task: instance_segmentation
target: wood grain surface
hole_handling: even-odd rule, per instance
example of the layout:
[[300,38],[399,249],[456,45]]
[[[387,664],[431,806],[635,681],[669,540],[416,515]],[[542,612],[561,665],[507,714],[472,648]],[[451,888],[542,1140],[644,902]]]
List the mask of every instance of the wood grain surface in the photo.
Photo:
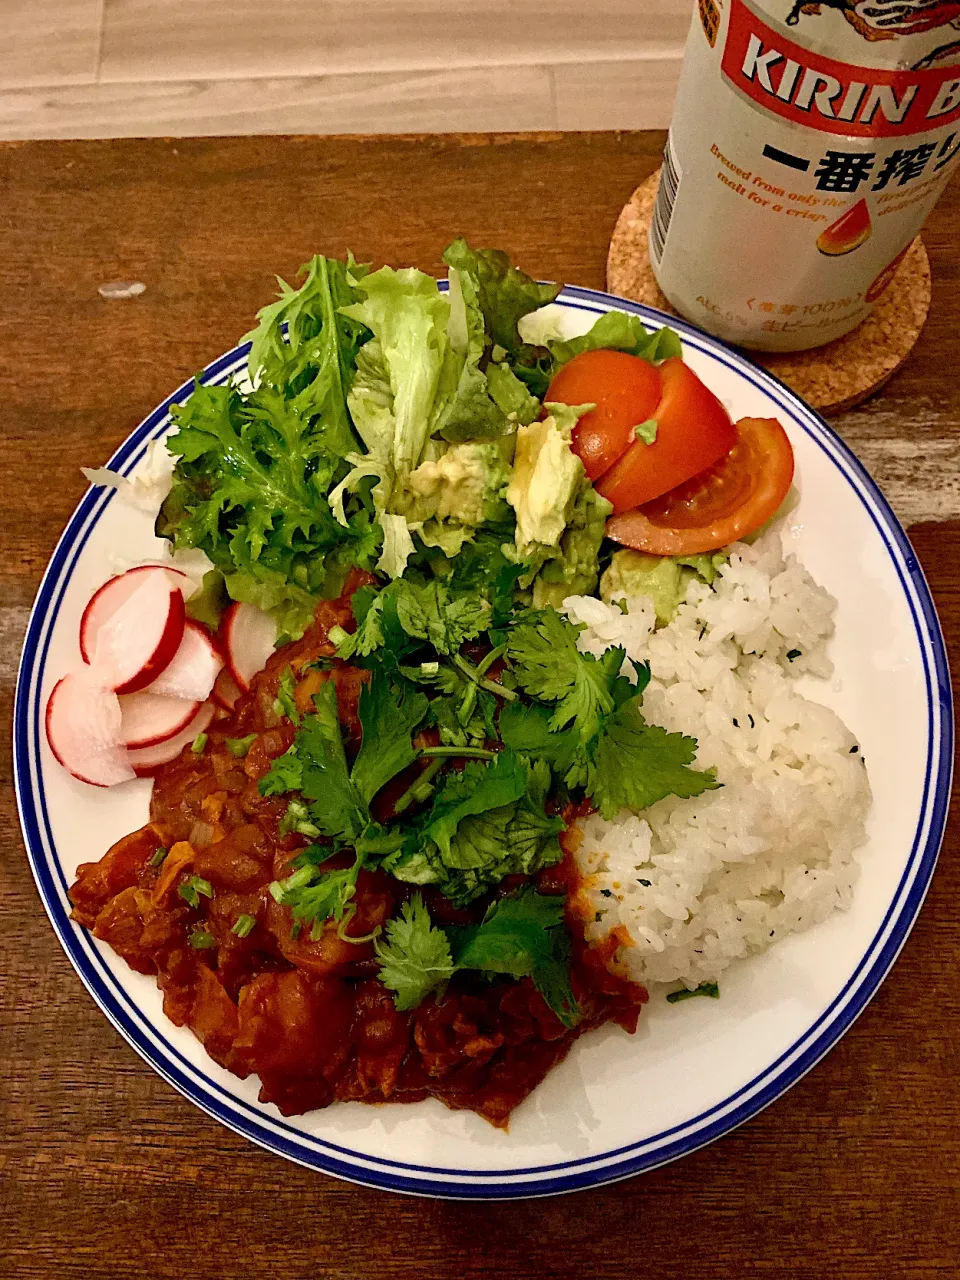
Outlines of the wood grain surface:
[[[735,1133],[686,1159],[639,1178],[573,1197],[499,1204],[463,1204],[396,1197],[343,1184],[288,1164],[226,1131],[177,1095],[129,1049],[84,993],[43,914],[22,850],[4,749],[0,885],[0,1276],[5,1280],[246,1280],[443,1280],[480,1276],[793,1280],[956,1277],[960,1270],[960,862],[960,829],[954,815],[927,904],[888,982],[839,1046],[786,1096]],[[17,654],[31,601],[56,539],[85,486],[77,468],[104,460],[145,414],[185,377],[235,342],[273,289],[273,272],[289,275],[315,250],[439,270],[441,249],[456,231],[507,250],[541,276],[602,288],[607,241],[620,207],[660,155],[660,134],[526,135],[401,138],[293,138],[19,144],[0,147],[0,530],[0,700],[9,721]],[[927,232],[936,289],[930,321],[912,357],[879,398],[836,423],[887,490],[910,531],[936,598],[950,646],[960,641],[960,385],[956,377],[960,204],[956,188],[944,197]],[[147,284],[139,298],[105,301],[96,287],[118,278]]]

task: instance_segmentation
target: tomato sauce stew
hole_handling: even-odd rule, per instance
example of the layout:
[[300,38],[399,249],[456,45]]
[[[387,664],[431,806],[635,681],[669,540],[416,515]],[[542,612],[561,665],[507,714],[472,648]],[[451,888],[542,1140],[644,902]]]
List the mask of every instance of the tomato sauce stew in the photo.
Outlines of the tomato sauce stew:
[[[295,728],[274,709],[280,677],[291,666],[300,711],[312,711],[312,696],[326,678],[335,680],[348,749],[359,744],[358,699],[367,672],[334,659],[328,633],[334,625],[353,630],[348,591],[338,600],[319,604],[313,625],[301,639],[277,652],[234,707],[212,723],[202,754],[188,748],[157,772],[147,825],[120,840],[98,862],[81,865],[70,891],[74,917],[139,972],[156,976],[167,1018],[192,1030],[212,1059],[241,1078],[256,1074],[261,1081],[260,1100],[291,1116],[341,1101],[412,1102],[434,1096],[450,1108],[472,1110],[499,1127],[584,1032],[612,1020],[631,1033],[648,992],[607,968],[617,942],[588,947],[575,910],[576,876],[569,833],[561,837],[565,859],[537,875],[540,892],[568,894],[566,920],[572,943],[571,985],[583,1017],[574,1029],[564,1027],[528,978],[490,980],[458,972],[442,995],[402,1013],[380,981],[373,941],[344,941],[331,920],[313,940],[309,928],[298,934],[288,908],[274,900],[267,885],[291,872],[290,864],[307,843],[303,836],[278,831],[288,800],[260,795],[257,782],[292,742]],[[415,890],[381,871],[360,871],[346,938],[374,934]],[[442,924],[480,921],[494,894],[460,911],[430,887],[421,890],[432,917]],[[234,755],[225,741],[254,735],[245,756]],[[206,884],[186,899],[177,891],[194,877]],[[240,915],[252,918],[246,937],[232,930]],[[497,891],[515,889],[524,880],[515,876]],[[323,656],[329,671],[310,666]]]

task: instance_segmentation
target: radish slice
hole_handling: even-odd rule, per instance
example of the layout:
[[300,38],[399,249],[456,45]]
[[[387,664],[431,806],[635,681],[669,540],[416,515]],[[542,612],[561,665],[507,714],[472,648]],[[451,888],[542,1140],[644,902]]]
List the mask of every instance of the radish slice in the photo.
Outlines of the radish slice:
[[191,620],[187,620],[180,646],[171,662],[161,674],[144,692],[179,700],[186,699],[198,702],[204,702],[210,695],[217,677],[223,666],[223,659],[218,652],[210,635],[201,625]]
[[242,691],[233,678],[228,668],[223,667],[217,677],[212,690],[212,698],[223,710],[232,711],[241,695]]
[[142,749],[128,751],[127,755],[129,763],[137,777],[152,776],[160,766],[173,760],[187,747],[191,746],[197,736],[205,731],[213,718],[214,708],[212,704],[205,702],[191,721],[180,733],[161,743]]
[[245,603],[234,603],[225,612],[220,626],[225,644],[228,667],[237,685],[244,691],[248,689],[254,676],[261,671],[274,651],[278,632],[277,625],[269,615],[252,605]]
[[154,693],[152,686],[146,690],[121,697],[120,702],[122,716],[120,736],[121,744],[131,749],[147,748],[168,741],[187,727],[198,713],[202,700],[164,696]]
[[145,581],[145,575],[160,573],[167,574],[171,586],[177,586],[187,599],[196,591],[196,584],[183,572],[168,566],[142,565],[131,569],[107,581],[93,595],[84,610],[80,624],[80,650],[84,663],[91,663],[96,646],[96,640],[100,629]]
[[110,618],[101,625],[97,633],[91,668],[99,682],[119,694],[136,692],[152,683],[175,657],[183,639],[185,627],[185,610],[183,594],[172,582],[165,571],[142,574],[142,581]]
[[133,779],[134,771],[120,742],[122,717],[119,699],[113,692],[103,689],[88,670],[84,669],[60,680],[51,693],[46,709],[45,722],[47,740],[55,757],[75,778],[95,786],[106,787]]

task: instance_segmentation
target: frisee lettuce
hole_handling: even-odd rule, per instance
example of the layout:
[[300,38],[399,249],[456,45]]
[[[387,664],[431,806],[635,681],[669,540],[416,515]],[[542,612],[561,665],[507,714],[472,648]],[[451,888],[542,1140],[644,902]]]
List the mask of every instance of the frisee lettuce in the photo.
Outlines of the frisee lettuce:
[[307,279],[298,291],[281,281],[282,298],[260,312],[260,325],[251,339],[250,370],[256,389],[243,391],[236,383],[213,387],[197,382],[189,397],[170,411],[176,428],[166,445],[177,461],[173,485],[160,510],[155,532],[170,539],[175,549],[201,548],[222,575],[229,597],[262,607],[276,618],[283,633],[295,637],[303,633],[321,596],[338,593],[349,567],[372,568],[383,541],[367,494],[352,496],[341,524],[330,512],[327,495],[344,468],[343,453],[356,445],[345,402],[357,355],[369,332],[341,311],[355,295],[346,264],[317,257],[304,268]]

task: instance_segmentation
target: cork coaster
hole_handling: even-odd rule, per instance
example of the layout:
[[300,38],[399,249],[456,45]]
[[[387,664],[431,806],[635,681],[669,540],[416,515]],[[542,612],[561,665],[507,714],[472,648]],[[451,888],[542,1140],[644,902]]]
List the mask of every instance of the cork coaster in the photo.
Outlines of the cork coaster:
[[[931,294],[930,271],[926,250],[919,235],[909,248],[893,280],[881,296],[870,316],[856,330],[819,348],[797,353],[744,352],[750,359],[768,369],[822,414],[831,414],[852,408],[880,389],[912,351],[929,310]],[[660,170],[655,171],[635,192],[620,214],[610,243],[607,265],[607,284],[609,291],[677,315],[659,288],[648,260],[648,234]]]

